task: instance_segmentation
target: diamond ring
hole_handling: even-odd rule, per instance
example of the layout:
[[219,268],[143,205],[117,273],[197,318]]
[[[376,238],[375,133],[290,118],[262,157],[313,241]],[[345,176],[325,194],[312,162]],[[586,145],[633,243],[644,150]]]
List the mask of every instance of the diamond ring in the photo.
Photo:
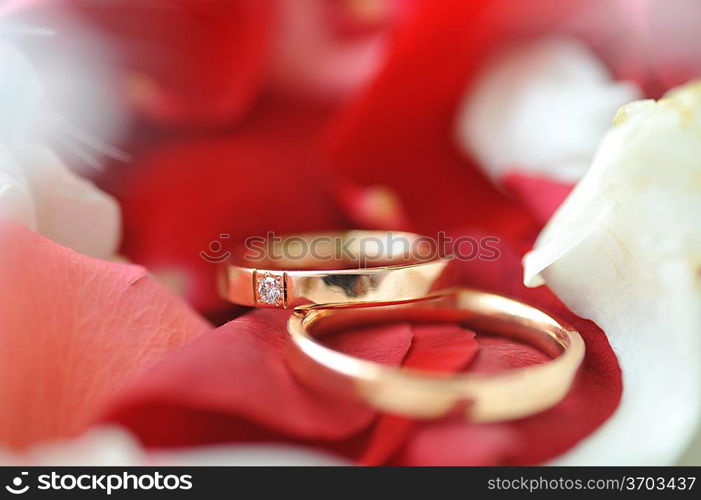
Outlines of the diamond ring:
[[290,308],[308,304],[365,303],[388,303],[419,298],[447,284],[446,268],[451,260],[450,256],[442,255],[432,240],[412,233],[389,231],[348,231],[336,233],[313,233],[287,236],[274,240],[270,238],[257,240],[255,245],[250,245],[222,265],[220,277],[220,291],[223,297],[236,304],[257,307]]

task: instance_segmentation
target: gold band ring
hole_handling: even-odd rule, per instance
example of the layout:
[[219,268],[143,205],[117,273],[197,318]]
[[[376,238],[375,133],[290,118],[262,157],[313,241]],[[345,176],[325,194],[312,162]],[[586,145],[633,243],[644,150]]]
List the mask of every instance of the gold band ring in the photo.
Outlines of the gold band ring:
[[[297,377],[307,384],[335,394],[358,398],[383,411],[418,418],[435,418],[453,411],[462,411],[467,419],[477,422],[498,421],[520,418],[548,409],[560,401],[570,388],[585,353],[584,343],[577,331],[532,306],[501,296],[476,290],[460,288],[437,294],[425,299],[390,305],[365,304],[361,307],[349,306],[322,307],[306,306],[295,311],[288,322],[290,338],[285,352],[288,364]],[[385,366],[337,352],[319,343],[315,337],[359,326],[397,321],[426,322],[457,322],[483,333],[502,335],[533,345],[552,357],[551,361],[498,374],[450,374]]]
[[442,277],[450,257],[443,255],[429,238],[405,232],[365,231],[348,231],[336,233],[317,233],[286,236],[255,252],[242,252],[228,261],[222,268],[220,290],[223,297],[236,304],[258,307],[293,308],[301,305],[312,304],[373,302],[386,303],[410,300],[423,297],[447,283]]

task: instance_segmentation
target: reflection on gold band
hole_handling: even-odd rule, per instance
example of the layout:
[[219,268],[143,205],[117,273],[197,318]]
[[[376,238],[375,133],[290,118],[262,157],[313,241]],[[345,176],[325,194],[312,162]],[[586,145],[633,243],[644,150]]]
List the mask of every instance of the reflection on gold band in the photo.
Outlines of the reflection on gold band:
[[[389,235],[420,248],[423,241],[421,236],[403,232],[365,231],[350,231],[342,233],[318,233],[287,236],[280,244],[291,242],[291,246],[287,249],[290,254],[299,255],[294,245],[304,242],[308,249],[314,242],[314,255],[306,253],[297,258],[271,259],[266,255],[257,260],[245,259],[241,256],[223,266],[221,272],[220,289],[222,296],[234,303],[247,306],[293,308],[301,305],[314,304],[374,302],[386,303],[420,298],[447,284],[445,270],[451,258],[440,255],[433,255],[429,258],[423,258],[419,255],[407,255],[402,251],[379,243]],[[340,257],[336,254],[337,245],[330,240],[348,243],[347,251],[356,256],[358,260],[349,260],[345,254]]]
[[[467,419],[478,422],[499,421],[524,417],[552,407],[566,395],[584,356],[585,346],[578,332],[541,311],[518,301],[476,290],[461,288],[439,293],[428,298],[392,305],[364,304],[327,307],[309,306],[296,310],[288,322],[290,338],[285,356],[293,372],[307,384],[338,395],[359,398],[380,410],[416,418],[435,418],[452,411],[462,411]],[[395,321],[430,322],[458,322],[479,332],[506,336],[533,345],[552,357],[551,361],[494,375],[476,374],[450,374],[389,367],[354,357],[329,349],[314,338],[352,327]]]

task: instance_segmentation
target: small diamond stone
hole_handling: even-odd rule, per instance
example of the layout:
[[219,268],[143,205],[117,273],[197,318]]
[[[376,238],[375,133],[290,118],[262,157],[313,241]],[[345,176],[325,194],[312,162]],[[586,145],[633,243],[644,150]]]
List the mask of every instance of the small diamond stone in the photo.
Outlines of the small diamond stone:
[[272,276],[266,276],[258,281],[258,294],[262,302],[270,304],[276,304],[282,297],[283,291],[280,279]]

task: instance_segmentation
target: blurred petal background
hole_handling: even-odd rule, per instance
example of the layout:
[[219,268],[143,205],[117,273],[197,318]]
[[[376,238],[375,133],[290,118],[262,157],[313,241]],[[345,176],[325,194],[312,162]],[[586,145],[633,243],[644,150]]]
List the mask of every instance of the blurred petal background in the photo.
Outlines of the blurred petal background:
[[[583,177],[593,200],[610,191],[608,202],[630,206],[613,220],[633,259],[664,259],[663,241],[695,241],[699,233],[692,223],[699,208],[682,200],[670,175],[696,175],[695,166],[667,160],[652,164],[643,176],[660,195],[653,200],[627,186],[640,182],[626,152],[637,146],[628,139],[602,141],[619,106],[640,98],[654,98],[700,75],[701,4],[692,0],[559,0],[148,0],[14,0],[0,5],[0,217],[14,221],[3,223],[1,264],[10,277],[4,283],[0,355],[17,374],[0,388],[6,430],[7,460],[49,462],[62,455],[31,451],[55,439],[68,440],[104,422],[119,425],[139,441],[123,461],[160,460],[154,449],[221,443],[272,443],[315,448],[308,460],[348,460],[361,463],[456,464],[542,463],[565,453],[565,463],[673,463],[683,453],[698,422],[698,348],[691,348],[698,318],[688,269],[659,270],[660,279],[637,287],[641,267],[612,267],[592,257],[605,246],[574,252],[569,245],[544,245],[542,236],[532,256],[550,252],[546,264],[536,270],[565,304],[597,325],[577,317],[546,289],[525,290],[519,258],[531,249],[545,223],[553,240],[593,241],[587,229],[609,216],[605,206],[568,194]],[[215,267],[201,258],[200,252],[222,253],[252,234],[362,227],[499,236],[502,257],[497,263],[466,263],[459,271],[463,283],[517,296],[564,315],[582,330],[589,351],[581,379],[567,400],[553,410],[522,421],[491,426],[449,423],[422,425],[357,409],[347,421],[288,376],[280,352],[284,321],[227,305],[216,296]],[[518,347],[480,340],[474,360],[472,331],[422,331],[407,326],[341,343],[348,352],[403,352],[401,359],[383,358],[388,363],[411,365],[427,348],[436,367],[455,371],[505,368],[539,360]],[[658,416],[673,411],[681,423],[649,437],[650,421],[635,416],[681,376],[687,381]],[[595,432],[601,424],[620,439],[645,441],[644,453],[617,447]],[[592,179],[590,164],[618,154],[606,171],[621,172],[609,184]],[[285,412],[250,396],[257,390],[287,396]],[[600,289],[620,290],[626,300],[586,300]],[[311,406],[320,422],[301,427],[293,416]],[[260,373],[248,380],[244,375],[248,358],[261,360]],[[265,453],[270,460],[306,461],[294,452]],[[567,199],[561,210],[578,213],[566,230],[555,211]],[[123,446],[97,432],[90,439],[119,451]],[[652,137],[648,142],[655,153],[679,150]],[[657,228],[642,244],[635,234],[645,223]],[[690,98],[683,103],[693,118],[701,103]],[[429,339],[442,336],[443,350],[431,351]],[[657,300],[663,283],[675,301]],[[629,207],[654,206],[662,218]],[[24,413],[40,410],[43,420],[27,421]],[[596,269],[580,280],[572,269]],[[37,307],[48,317],[46,324],[35,321]],[[686,362],[678,366],[674,353],[684,350]],[[171,435],[157,432],[167,418]],[[77,393],[76,377],[90,379]],[[661,312],[646,318],[650,302]],[[628,349],[638,342],[646,351]],[[626,427],[629,435],[609,430]]]

